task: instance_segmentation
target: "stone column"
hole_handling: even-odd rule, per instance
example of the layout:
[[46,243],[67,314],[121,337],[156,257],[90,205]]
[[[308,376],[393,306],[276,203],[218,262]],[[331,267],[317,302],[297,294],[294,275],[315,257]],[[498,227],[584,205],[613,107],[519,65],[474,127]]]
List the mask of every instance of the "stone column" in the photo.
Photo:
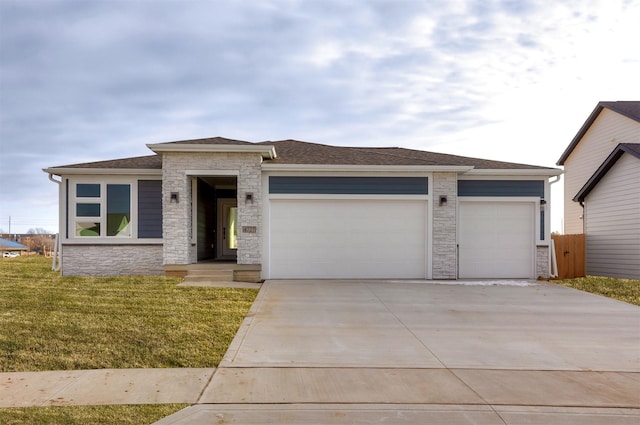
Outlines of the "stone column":
[[[456,214],[457,208],[457,173],[433,173],[433,192],[432,196],[433,208],[433,228],[432,241],[433,245],[432,258],[432,279],[457,279],[457,233],[456,228],[457,218]],[[441,197],[446,197],[446,202],[440,202]]]
[[[163,237],[164,241],[163,258],[163,264],[191,264],[191,183],[185,172],[186,163],[180,154],[172,153],[163,153],[163,181],[162,185],[163,207]],[[177,202],[171,200],[171,193],[177,193],[178,197]]]

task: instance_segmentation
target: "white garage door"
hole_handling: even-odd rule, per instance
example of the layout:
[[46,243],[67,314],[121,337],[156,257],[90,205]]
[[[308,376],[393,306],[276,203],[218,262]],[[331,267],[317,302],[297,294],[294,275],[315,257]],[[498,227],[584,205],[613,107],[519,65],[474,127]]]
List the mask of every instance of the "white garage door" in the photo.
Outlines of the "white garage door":
[[534,204],[530,202],[460,202],[459,215],[459,278],[534,278],[534,239],[535,229]]
[[381,200],[271,200],[270,217],[270,278],[425,278],[426,250],[426,201]]

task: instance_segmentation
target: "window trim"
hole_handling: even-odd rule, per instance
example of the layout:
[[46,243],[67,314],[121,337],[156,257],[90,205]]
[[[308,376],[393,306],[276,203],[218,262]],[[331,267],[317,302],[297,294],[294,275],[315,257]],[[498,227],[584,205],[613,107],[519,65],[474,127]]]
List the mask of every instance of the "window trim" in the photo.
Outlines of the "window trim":
[[[107,241],[114,243],[137,240],[138,214],[137,203],[138,195],[137,178],[126,177],[98,178],[86,176],[68,179],[69,183],[68,194],[68,240],[79,241]],[[130,235],[126,236],[114,235],[116,236],[107,236],[107,185],[112,184],[128,185],[130,191],[129,195],[130,209]],[[77,223],[82,222],[94,222],[99,223],[100,229],[100,235],[94,236],[83,236],[77,235]],[[85,217],[77,215],[77,205],[82,203],[100,204],[100,217]],[[100,197],[83,197],[77,196],[77,186],[80,184],[100,184]],[[152,241],[156,239],[150,239],[147,241]]]

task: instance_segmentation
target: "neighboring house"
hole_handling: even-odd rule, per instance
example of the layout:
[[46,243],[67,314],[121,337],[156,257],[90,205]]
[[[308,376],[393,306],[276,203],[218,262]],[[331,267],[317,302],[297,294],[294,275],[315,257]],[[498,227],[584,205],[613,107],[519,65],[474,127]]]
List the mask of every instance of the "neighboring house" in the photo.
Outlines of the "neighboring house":
[[9,252],[16,253],[20,253],[28,251],[29,249],[28,247],[17,242],[10,240],[4,239],[0,239],[0,253]]
[[218,137],[147,145],[155,155],[48,168],[43,171],[60,177],[59,191],[62,273],[68,275],[151,274],[172,273],[185,265],[215,261],[229,261],[242,271],[242,280],[309,278],[391,278],[414,279],[497,278],[533,278],[549,276],[550,177],[561,175],[558,169],[478,159],[394,147],[388,148],[338,147],[292,140],[252,143]]
[[588,275],[616,277],[634,279],[640,279],[640,143],[634,144],[619,144],[611,153],[574,197],[573,201],[584,205],[584,223],[586,238],[586,270]]
[[583,211],[581,205],[573,200],[573,198],[616,147],[621,143],[640,143],[640,101],[619,101],[615,102],[599,102],[562,155],[556,164],[564,167],[564,234],[584,234]]

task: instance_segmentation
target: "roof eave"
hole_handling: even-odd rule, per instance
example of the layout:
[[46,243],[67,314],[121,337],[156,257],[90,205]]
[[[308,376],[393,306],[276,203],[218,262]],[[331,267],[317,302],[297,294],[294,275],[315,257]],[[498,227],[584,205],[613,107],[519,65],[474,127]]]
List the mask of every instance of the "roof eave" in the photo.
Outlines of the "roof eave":
[[466,175],[476,175],[499,176],[530,176],[551,177],[558,176],[563,174],[563,170],[553,168],[545,169],[478,169],[476,168],[466,173]]
[[43,172],[53,175],[63,176],[64,175],[155,175],[162,176],[162,169],[143,169],[135,168],[137,169],[121,168],[84,168],[62,167],[43,168]]
[[281,164],[263,163],[261,168],[265,171],[303,171],[307,172],[311,171],[324,172],[374,172],[378,171],[387,172],[450,172],[465,173],[473,169],[473,166],[444,166],[422,165],[361,165],[339,164]]
[[559,159],[556,163],[556,165],[560,166],[564,165],[564,163],[569,156],[593,123],[600,113],[604,108],[601,101],[599,102],[572,140]]
[[158,143],[160,144],[147,144],[146,146],[155,153],[172,152],[208,153],[260,153],[264,159],[272,159],[276,158],[276,154],[275,147],[270,145],[253,145],[201,144],[191,144]]
[[583,202],[588,195],[595,187],[599,182],[616,163],[624,153],[628,153],[640,159],[640,157],[637,152],[633,151],[623,144],[619,144],[611,153],[588,180],[584,185],[572,199],[575,202]]

